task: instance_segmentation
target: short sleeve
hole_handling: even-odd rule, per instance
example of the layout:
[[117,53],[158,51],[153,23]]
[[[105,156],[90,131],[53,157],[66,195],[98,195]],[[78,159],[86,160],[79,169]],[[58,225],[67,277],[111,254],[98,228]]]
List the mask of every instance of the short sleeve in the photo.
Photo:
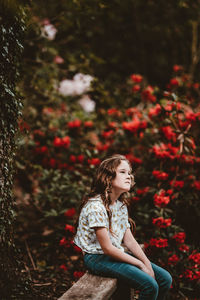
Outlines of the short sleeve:
[[90,208],[88,215],[88,224],[90,228],[97,227],[107,227],[107,218],[104,209],[99,205],[93,205]]

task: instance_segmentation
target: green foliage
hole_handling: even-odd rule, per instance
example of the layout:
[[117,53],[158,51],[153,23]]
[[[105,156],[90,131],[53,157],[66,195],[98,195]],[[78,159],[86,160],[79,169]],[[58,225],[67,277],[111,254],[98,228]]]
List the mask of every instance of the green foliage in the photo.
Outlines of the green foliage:
[[[73,227],[73,208],[77,211],[81,198],[89,189],[95,169],[101,160],[110,154],[117,153],[125,154],[133,165],[136,179],[135,193],[130,196],[131,205],[130,212],[137,224],[137,238],[141,243],[146,242],[146,250],[153,259],[170,270],[174,279],[174,289],[176,293],[195,294],[199,288],[197,279],[199,270],[191,256],[193,252],[198,254],[198,237],[195,229],[199,221],[199,147],[198,143],[199,131],[199,84],[197,78],[191,80],[198,63],[193,65],[193,71],[186,75],[182,66],[175,65],[173,76],[164,91],[161,86],[170,79],[172,67],[175,63],[183,64],[187,70],[192,62],[190,48],[192,40],[191,29],[192,22],[198,22],[199,4],[186,1],[124,1],[99,2],[100,1],[44,1],[31,3],[32,14],[26,36],[23,69],[23,77],[17,88],[24,97],[23,119],[19,123],[21,133],[18,137],[18,143],[16,187],[21,190],[21,202],[28,198],[27,209],[31,208],[31,213],[26,215],[23,210],[18,212],[18,224],[29,232],[32,225],[34,229],[29,235],[43,240],[45,233],[49,231],[48,240],[44,253],[50,261],[50,253],[52,246],[56,253],[55,265],[62,263],[76,251],[71,243]],[[78,73],[90,74],[94,77],[87,91],[80,92],[80,80],[75,92],[69,93],[74,83],[70,82],[64,93],[60,93],[60,85],[64,79],[71,80]],[[96,102],[96,110],[89,112],[84,110],[80,104],[85,95]],[[173,236],[180,232],[186,233],[188,245],[176,240]],[[50,266],[42,261],[38,266],[44,269]],[[169,201],[169,203],[155,205],[155,201]],[[142,72],[143,78],[135,74],[130,78],[131,73]],[[147,81],[156,82],[156,86],[149,86]],[[47,24],[51,27],[51,34],[45,29]],[[70,269],[73,273],[75,267],[71,261]],[[68,228],[63,229],[67,222]],[[192,290],[186,293],[187,288]]]

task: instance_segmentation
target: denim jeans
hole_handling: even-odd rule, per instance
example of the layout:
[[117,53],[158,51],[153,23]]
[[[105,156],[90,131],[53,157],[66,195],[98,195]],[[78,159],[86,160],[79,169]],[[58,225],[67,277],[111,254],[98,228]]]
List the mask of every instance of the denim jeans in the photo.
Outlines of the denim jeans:
[[165,299],[166,294],[170,288],[172,281],[171,275],[164,269],[160,267],[153,263],[151,263],[155,275],[155,279],[135,266],[127,263],[117,261],[108,256],[104,254],[90,254],[86,253],[84,256],[84,262],[87,269],[93,274],[108,277],[116,278],[123,282],[132,288],[140,291],[139,300],[161,300]]

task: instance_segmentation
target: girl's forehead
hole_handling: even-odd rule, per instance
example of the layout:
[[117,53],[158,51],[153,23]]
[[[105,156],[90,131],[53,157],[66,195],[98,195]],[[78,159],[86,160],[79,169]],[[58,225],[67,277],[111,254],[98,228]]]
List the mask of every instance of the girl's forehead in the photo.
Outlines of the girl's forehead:
[[130,166],[128,162],[124,160],[122,160],[118,166],[117,169],[123,169],[130,170]]

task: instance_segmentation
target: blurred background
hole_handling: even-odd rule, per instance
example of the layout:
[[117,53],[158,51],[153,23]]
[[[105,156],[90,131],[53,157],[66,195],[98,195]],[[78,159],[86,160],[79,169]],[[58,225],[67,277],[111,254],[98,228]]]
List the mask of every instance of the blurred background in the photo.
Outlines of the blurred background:
[[96,168],[103,158],[115,153],[124,154],[131,161],[136,182],[133,192],[129,195],[130,205],[130,215],[136,223],[136,239],[145,245],[145,251],[152,260],[170,271],[174,280],[169,299],[199,299],[200,263],[199,243],[200,209],[199,201],[200,181],[200,149],[199,138],[200,108],[199,104],[200,88],[199,62],[200,58],[200,4],[196,1],[178,0],[161,1],[150,0],[98,1],[100,0],[38,1],[19,2],[10,1],[10,22],[8,26],[19,27],[20,20],[11,25],[13,17],[20,6],[21,21],[25,29],[22,41],[23,51],[19,66],[19,77],[16,90],[22,104],[18,125],[19,129],[16,140],[17,148],[15,160],[14,195],[16,201],[15,210],[15,243],[21,250],[21,258],[24,264],[24,272],[31,281],[34,287],[44,299],[56,299],[85,273],[80,249],[73,244],[74,223],[82,197],[89,189]]

